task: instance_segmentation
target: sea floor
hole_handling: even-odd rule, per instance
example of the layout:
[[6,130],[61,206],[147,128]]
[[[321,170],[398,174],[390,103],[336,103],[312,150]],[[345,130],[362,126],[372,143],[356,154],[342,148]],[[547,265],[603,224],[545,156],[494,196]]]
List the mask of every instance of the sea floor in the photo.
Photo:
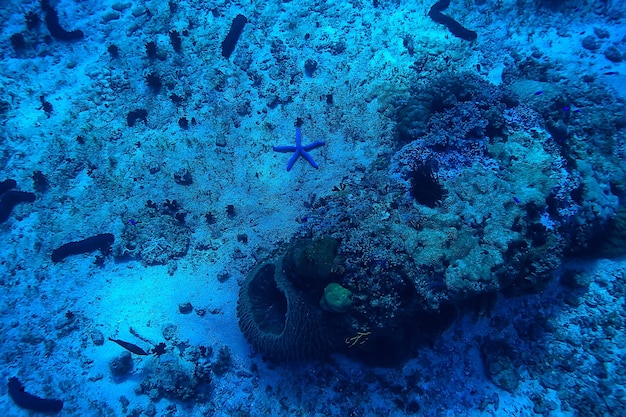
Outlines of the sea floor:
[[[274,364],[252,350],[238,327],[236,309],[239,286],[255,265],[297,234],[313,202],[330,194],[346,180],[358,184],[394,144],[394,124],[390,114],[394,100],[405,97],[410,86],[444,71],[471,71],[498,85],[504,68],[518,55],[540,56],[572,80],[590,75],[626,99],[626,64],[609,60],[604,52],[610,45],[626,54],[625,7],[618,2],[550,2],[545,8],[533,1],[454,1],[446,12],[479,34],[474,43],[458,38],[429,18],[430,1],[288,1],[280,2],[104,1],[98,2],[61,0],[52,4],[64,29],[84,32],[79,40],[63,40],[50,36],[40,2],[7,0],[0,7],[0,131],[1,135],[0,180],[15,179],[17,190],[35,193],[36,201],[17,204],[0,228],[0,380],[18,377],[29,394],[62,400],[66,416],[283,416],[565,416],[626,415],[624,349],[626,263],[624,259],[568,260],[543,293],[514,298],[498,297],[495,306],[483,315],[462,316],[432,343],[395,368],[370,367],[343,355],[306,363]],[[112,254],[85,253],[53,262],[50,254],[62,244],[109,232],[116,238]],[[514,334],[537,331],[535,321],[550,332],[530,336],[515,350],[524,366],[511,369],[509,378],[484,364],[507,367],[497,359],[499,342]],[[324,140],[326,145],[311,151],[317,170],[301,157],[287,173],[288,154],[273,152],[272,146],[295,144],[295,124],[301,124],[303,144]],[[245,15],[248,21],[229,60],[222,55],[221,45],[236,15]],[[124,355],[125,349],[107,338],[124,340],[150,350],[163,341],[168,349],[163,355]],[[0,388],[0,415],[29,416],[14,403],[3,383]],[[580,289],[564,286],[560,276],[574,269],[587,284]],[[583,47],[583,39],[592,34],[599,44],[596,51]],[[185,225],[180,228],[149,214],[156,211]],[[181,38],[180,52],[175,51],[173,30]],[[23,44],[15,45],[14,33],[23,33]],[[148,42],[154,42],[154,57],[145,50]],[[493,346],[489,353],[478,346]]]

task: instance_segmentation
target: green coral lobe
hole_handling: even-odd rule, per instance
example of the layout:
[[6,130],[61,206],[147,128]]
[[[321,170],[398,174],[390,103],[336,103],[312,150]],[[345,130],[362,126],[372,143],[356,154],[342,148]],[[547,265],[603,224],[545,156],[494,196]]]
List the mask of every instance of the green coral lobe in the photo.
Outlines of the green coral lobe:
[[345,313],[351,310],[352,306],[351,296],[352,298],[352,292],[337,283],[329,283],[324,290],[324,294],[320,301],[320,305],[324,310],[337,313]]

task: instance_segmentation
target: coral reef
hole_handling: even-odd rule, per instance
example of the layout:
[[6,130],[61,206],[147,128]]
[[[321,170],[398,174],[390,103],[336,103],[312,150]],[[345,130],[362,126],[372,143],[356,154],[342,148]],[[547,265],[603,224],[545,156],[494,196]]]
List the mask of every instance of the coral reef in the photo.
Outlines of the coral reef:
[[329,236],[325,236],[314,240],[308,239],[297,239],[290,245],[284,257],[283,266],[285,272],[296,287],[301,288],[308,288],[320,291],[329,283],[333,276],[333,272],[336,268],[335,260],[337,251],[339,244],[338,240]]
[[[374,168],[360,183],[345,182],[335,195],[316,201],[303,227],[302,236],[329,236],[339,243],[331,274],[323,283],[327,286],[331,281],[351,291],[352,308],[342,314],[343,327],[338,328],[350,342],[347,350],[366,360],[385,354],[400,359],[413,346],[437,334],[463,310],[483,311],[492,294],[518,295],[537,292],[545,288],[566,255],[583,250],[609,223],[616,213],[618,201],[610,186],[622,176],[621,170],[615,170],[610,156],[595,158],[603,168],[594,172],[589,161],[571,157],[587,150],[570,140],[558,141],[545,125],[551,107],[563,105],[558,94],[547,93],[518,96],[519,88],[497,87],[475,77],[458,74],[445,74],[428,85],[412,90],[410,99],[397,110],[399,136],[402,147],[389,156],[389,173]],[[301,244],[295,240],[285,263],[285,271],[296,271],[291,261]],[[493,378],[502,380],[507,389],[514,387],[513,379],[493,373]],[[297,288],[311,290],[315,281],[309,277]],[[616,147],[605,137],[606,149]],[[303,268],[302,275],[317,268]]]
[[153,361],[145,365],[143,371],[144,377],[137,390],[138,392],[146,395],[155,401],[161,398],[173,399],[183,401],[188,401],[194,399],[201,399],[209,393],[210,383],[210,376],[201,377],[202,373],[197,371],[201,370],[203,365],[194,365],[181,360],[173,355],[168,354],[156,357]]
[[150,202],[147,207],[143,208],[125,222],[120,242],[113,247],[114,254],[119,257],[134,257],[140,259],[144,265],[166,264],[184,256],[188,250],[191,232],[180,219],[185,217],[175,200],[168,200],[159,206]]

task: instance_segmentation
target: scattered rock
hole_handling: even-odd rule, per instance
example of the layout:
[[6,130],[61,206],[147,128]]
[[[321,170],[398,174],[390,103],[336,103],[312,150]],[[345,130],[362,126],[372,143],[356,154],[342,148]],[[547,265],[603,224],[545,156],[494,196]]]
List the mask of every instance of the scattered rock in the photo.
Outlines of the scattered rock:
[[188,300],[187,302],[181,303],[178,308],[180,313],[183,314],[188,314],[192,312],[193,311],[193,307],[191,303]]
[[131,355],[129,351],[124,351],[118,356],[114,358],[110,361],[109,366],[111,372],[113,376],[117,377],[121,377],[127,374],[131,371],[133,367],[133,363]]
[[591,280],[589,275],[581,271],[571,270],[566,270],[560,278],[560,282],[565,286],[576,289],[579,288],[587,288],[589,285]]
[[151,161],[148,165],[148,170],[150,174],[155,174],[159,172],[161,168],[159,163],[158,163],[155,161]]
[[90,336],[93,343],[97,346],[102,346],[104,343],[105,339],[103,333],[99,330],[95,330],[91,331]]
[[582,46],[586,49],[592,51],[597,51],[600,47],[600,43],[596,37],[592,35],[589,35],[582,40]]
[[188,169],[184,168],[174,173],[174,179],[177,184],[188,186],[186,185],[191,185],[193,182],[192,176]]
[[224,136],[220,136],[215,138],[215,145],[218,147],[225,147],[227,146],[226,137]]
[[142,6],[140,6],[133,9],[132,14],[134,17],[138,17],[143,15],[147,13],[148,9]]
[[304,68],[305,73],[308,77],[312,77],[316,69],[317,69],[318,65],[317,61],[316,61],[312,59],[308,59],[305,61]]
[[226,271],[220,271],[222,272],[218,273],[217,278],[218,282],[223,283],[227,281],[230,277],[230,274]]
[[509,345],[504,341],[497,341],[487,340],[481,347],[481,353],[487,376],[497,386],[509,392],[513,392],[518,386],[520,381],[520,377],[513,361],[514,353]]
[[102,16],[102,23],[106,23],[110,22],[114,20],[118,20],[120,18],[120,14],[114,10],[110,10],[105,12]]
[[177,326],[173,324],[168,324],[163,330],[162,332],[163,336],[166,340],[171,340],[175,338],[177,331]]
[[622,62],[623,58],[621,52],[614,46],[609,46],[604,52],[604,56],[609,60],[616,63]]
[[598,27],[594,27],[594,29],[593,29],[596,36],[601,39],[606,39],[610,37],[610,34],[608,30],[604,28]]
[[154,404],[155,403],[150,403],[146,408],[146,409],[144,412],[144,414],[148,417],[154,417],[156,414],[156,408]]
[[114,10],[121,12],[131,7],[133,3],[129,2],[116,2],[110,7]]

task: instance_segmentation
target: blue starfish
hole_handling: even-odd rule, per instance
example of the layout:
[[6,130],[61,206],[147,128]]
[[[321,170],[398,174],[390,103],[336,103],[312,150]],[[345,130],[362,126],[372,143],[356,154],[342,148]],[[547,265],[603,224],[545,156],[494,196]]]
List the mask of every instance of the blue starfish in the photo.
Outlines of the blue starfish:
[[299,157],[299,156],[303,156],[314,168],[318,169],[319,167],[312,157],[308,152],[314,149],[325,145],[325,142],[321,141],[317,141],[312,143],[308,145],[302,146],[301,141],[301,130],[299,126],[296,129],[295,146],[274,146],[273,149],[274,151],[284,153],[295,152],[289,160],[287,166],[287,171],[290,171],[293,166]]

